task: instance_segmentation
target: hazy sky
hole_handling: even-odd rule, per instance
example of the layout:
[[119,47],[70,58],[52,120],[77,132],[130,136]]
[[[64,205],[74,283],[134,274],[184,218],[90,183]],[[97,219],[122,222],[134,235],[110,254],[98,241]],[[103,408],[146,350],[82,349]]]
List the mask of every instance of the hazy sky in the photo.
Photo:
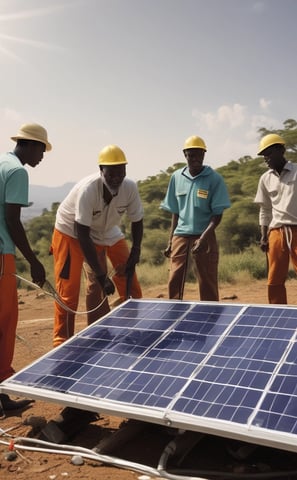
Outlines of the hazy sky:
[[43,162],[34,169],[28,167],[31,184],[56,186],[75,181],[97,170],[98,152],[109,143],[119,144],[125,152],[128,160],[127,175],[137,181],[159,173],[178,161],[184,161],[182,147],[185,139],[192,134],[202,135],[209,149],[204,161],[215,168],[246,155],[257,156],[258,127],[279,128],[287,118],[297,119],[297,69],[296,65],[297,33],[297,0],[79,0],[0,0],[0,59],[1,81],[0,110],[0,152],[11,150],[14,145],[10,138],[22,123],[34,121],[46,127],[54,150],[45,155]]

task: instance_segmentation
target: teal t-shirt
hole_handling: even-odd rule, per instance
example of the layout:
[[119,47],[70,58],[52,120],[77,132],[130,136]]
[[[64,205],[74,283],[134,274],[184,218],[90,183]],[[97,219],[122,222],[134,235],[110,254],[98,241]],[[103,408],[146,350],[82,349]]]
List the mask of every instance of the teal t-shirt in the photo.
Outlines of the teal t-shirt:
[[11,203],[12,204],[18,204],[24,206],[28,206],[28,192],[29,184],[28,173],[19,159],[15,154],[9,152],[1,155],[0,158],[0,254],[15,254],[15,245],[10,236],[5,220],[5,204]]
[[168,187],[165,199],[161,204],[161,208],[179,216],[178,223],[174,233],[176,235],[200,235],[207,227],[210,221],[211,217],[222,214],[225,209],[230,207],[230,202],[228,192],[223,177],[209,166],[205,166],[201,172],[195,177],[191,176],[187,167],[177,170],[172,175]]

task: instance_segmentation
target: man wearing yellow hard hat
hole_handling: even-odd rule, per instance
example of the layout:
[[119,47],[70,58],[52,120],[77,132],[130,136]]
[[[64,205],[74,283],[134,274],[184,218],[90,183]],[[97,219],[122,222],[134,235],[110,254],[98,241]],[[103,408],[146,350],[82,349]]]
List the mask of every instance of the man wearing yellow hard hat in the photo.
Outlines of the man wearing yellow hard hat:
[[[131,279],[130,294],[133,298],[141,298],[142,292],[135,271],[135,265],[139,262],[143,228],[143,210],[136,183],[126,177],[126,167],[127,161],[124,153],[117,145],[108,145],[99,153],[99,172],[83,179],[76,184],[58,208],[52,242],[52,252],[54,256],[54,265],[56,289],[63,302],[72,311],[67,311],[56,302],[55,307],[54,332],[53,345],[58,346],[74,334],[74,328],[75,312],[78,306],[81,276],[83,262],[86,261],[93,275],[94,284],[87,290],[87,309],[93,306],[94,292],[97,297],[95,307],[99,305],[102,299],[105,303],[95,311],[93,315],[88,315],[88,323],[94,320],[94,314],[98,318],[109,311],[109,307],[106,296],[114,293],[115,288],[107,273],[106,255],[108,255],[115,270],[114,279],[122,301],[126,298],[126,291],[127,279]],[[130,251],[120,227],[121,218],[126,213],[131,223],[132,245]],[[88,298],[91,294],[92,299]]]
[[285,140],[277,134],[271,133],[263,137],[260,142],[258,155],[263,156],[269,169],[260,177],[254,202],[260,205],[259,220],[261,231],[260,249],[267,253],[268,265],[268,299],[270,304],[287,304],[287,296],[285,284],[288,273],[290,258],[297,273],[297,165],[286,160],[285,156]]
[[199,286],[200,300],[213,301],[219,301],[218,282],[218,262],[219,254],[215,231],[221,220],[224,210],[230,206],[229,197],[225,183],[221,175],[210,167],[203,165],[204,157],[207,149],[204,140],[197,136],[191,136],[185,141],[183,152],[187,162],[187,166],[175,171],[170,180],[166,196],[160,207],[172,213],[172,222],[169,243],[164,253],[170,260],[170,272],[168,286],[169,299],[182,299],[188,263],[191,258],[195,266]]
[[[46,274],[43,266],[39,261],[30,246],[21,221],[21,207],[29,205],[28,196],[29,180],[25,164],[35,168],[42,160],[45,152],[51,150],[51,145],[48,141],[46,130],[39,124],[32,123],[22,125],[16,135],[10,138],[17,143],[14,150],[0,156],[0,382],[11,376],[14,372],[12,365],[14,351],[18,313],[15,253],[17,247],[30,265],[32,280],[41,287],[45,281]],[[5,394],[0,394],[0,405],[2,411],[25,408],[31,402],[27,400],[12,400]]]

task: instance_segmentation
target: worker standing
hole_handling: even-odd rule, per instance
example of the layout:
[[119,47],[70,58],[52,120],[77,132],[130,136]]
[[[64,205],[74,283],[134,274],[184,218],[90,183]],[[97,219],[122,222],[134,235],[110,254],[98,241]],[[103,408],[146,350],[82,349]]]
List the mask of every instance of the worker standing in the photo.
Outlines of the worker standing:
[[260,142],[258,155],[263,156],[268,169],[260,178],[254,203],[259,204],[259,221],[261,232],[260,249],[267,254],[268,266],[268,301],[272,304],[287,304],[287,296],[285,284],[288,274],[290,258],[297,273],[297,165],[285,159],[285,140],[277,134],[272,133],[263,137]]
[[[42,287],[45,281],[46,276],[44,267],[37,258],[30,245],[25,231],[21,221],[21,208],[29,205],[28,193],[29,187],[29,179],[25,164],[34,168],[42,161],[45,151],[50,151],[52,147],[47,138],[47,132],[40,124],[30,123],[22,125],[16,135],[10,138],[17,143],[13,151],[5,153],[0,156],[0,382],[10,377],[14,372],[12,365],[14,353],[17,323],[18,319],[18,307],[15,254],[17,247],[30,265],[32,281]],[[7,394],[0,394],[0,401],[3,411],[23,408],[29,404],[31,400],[11,400]]]
[[215,231],[221,220],[224,210],[230,206],[226,185],[221,175],[208,166],[203,165],[204,157],[207,149],[204,140],[198,136],[191,136],[185,141],[183,152],[188,165],[175,171],[171,177],[165,198],[160,207],[172,213],[171,228],[168,245],[164,253],[170,260],[170,272],[168,285],[169,299],[182,299],[188,264],[191,257],[195,267],[199,286],[200,300],[219,301],[218,282],[218,267],[219,253]]

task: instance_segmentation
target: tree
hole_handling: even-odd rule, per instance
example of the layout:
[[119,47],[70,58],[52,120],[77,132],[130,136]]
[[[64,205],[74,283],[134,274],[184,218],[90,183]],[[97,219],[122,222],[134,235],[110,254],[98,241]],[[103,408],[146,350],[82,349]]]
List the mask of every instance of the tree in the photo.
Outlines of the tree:
[[[258,206],[253,203],[260,176],[268,169],[262,157],[243,156],[237,160],[231,160],[228,164],[217,169],[224,179],[228,189],[231,201],[231,208],[225,211],[222,221],[217,230],[218,239],[224,253],[230,253],[241,252],[255,244],[259,238],[258,215]],[[183,167],[186,163],[176,163],[166,170],[137,183],[144,208],[144,232],[142,261],[160,265],[164,260],[162,253],[167,244],[172,215],[160,208],[160,203],[164,199],[169,181],[173,172],[179,168]],[[45,262],[48,262],[48,253],[57,210],[59,203],[53,203],[50,211],[45,209],[41,216],[35,218],[26,223],[26,229],[33,247]],[[282,136],[286,142],[286,158],[297,163],[297,122],[291,118],[284,122],[284,128],[276,130],[264,128],[258,130],[260,138],[269,133],[276,133]],[[130,223],[127,218],[123,218],[122,227],[126,236],[130,241]],[[24,268],[23,263],[19,260],[20,269]]]
[[263,127],[258,130],[259,134],[260,134],[260,138],[270,133],[275,133],[279,135],[284,138],[286,145],[286,156],[287,160],[289,160],[293,162],[297,162],[297,122],[293,119],[289,119],[284,122],[284,129],[267,129]]
[[[56,212],[60,203],[56,202],[51,205],[51,211],[44,209],[41,215],[30,220],[25,223],[25,227],[28,238],[35,251],[40,241],[44,244],[44,241],[46,241],[48,246],[50,246],[51,239],[54,227],[55,222]],[[47,253],[48,255],[48,248]]]

